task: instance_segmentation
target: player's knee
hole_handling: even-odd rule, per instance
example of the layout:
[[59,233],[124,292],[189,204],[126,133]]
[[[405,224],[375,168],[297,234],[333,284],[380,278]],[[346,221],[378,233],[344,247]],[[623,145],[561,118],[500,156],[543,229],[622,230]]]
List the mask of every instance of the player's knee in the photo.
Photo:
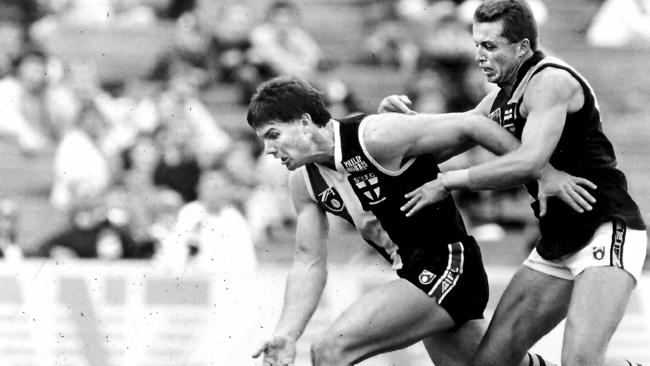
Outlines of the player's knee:
[[326,366],[345,365],[344,360],[345,354],[342,342],[334,338],[326,337],[321,337],[311,344],[311,354],[312,364],[315,366]]

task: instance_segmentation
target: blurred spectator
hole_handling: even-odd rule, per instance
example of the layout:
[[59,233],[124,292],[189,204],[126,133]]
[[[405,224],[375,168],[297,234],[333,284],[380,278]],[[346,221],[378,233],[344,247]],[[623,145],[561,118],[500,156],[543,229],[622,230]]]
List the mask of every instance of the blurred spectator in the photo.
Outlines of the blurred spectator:
[[371,5],[381,9],[382,13],[370,26],[372,30],[371,34],[365,39],[364,48],[366,54],[363,61],[367,62],[371,64],[391,66],[405,70],[411,70],[419,52],[412,29],[409,25],[409,20],[402,17],[399,8],[404,2],[390,1],[385,1]]
[[23,256],[23,252],[17,238],[18,230],[18,206],[14,201],[7,199],[0,199],[0,256],[6,260],[11,261],[21,260]]
[[259,186],[261,179],[257,171],[258,160],[262,154],[263,146],[261,142],[255,133],[249,129],[237,130],[233,136],[233,142],[227,154],[219,164],[223,170],[229,174],[234,186],[231,192],[232,196],[232,203],[245,213],[247,212],[246,206],[252,195],[252,192]]
[[43,1],[37,0],[0,0],[0,21],[9,20],[20,24],[25,30],[35,21],[43,15],[43,10],[40,3]]
[[103,195],[88,195],[77,201],[71,211],[71,220],[68,228],[48,239],[37,248],[35,255],[59,259],[70,258],[96,258],[110,260],[125,258],[130,258],[136,246],[133,240],[120,222],[115,222],[110,219],[107,208],[103,200]]
[[81,0],[53,0],[42,3],[47,7],[43,10],[48,14],[34,23],[29,31],[35,39],[40,39],[45,35],[54,32],[61,27],[72,26],[77,27],[81,26],[104,27],[110,26],[131,27],[143,27],[154,23],[157,18],[155,11],[145,0],[95,0],[91,1]]
[[200,22],[198,16],[193,12],[187,12],[177,19],[174,29],[172,42],[172,46],[169,51],[161,55],[156,64],[150,73],[149,78],[156,81],[168,82],[172,79],[181,75],[186,79],[191,81],[196,88],[209,86],[215,77],[211,74],[209,52],[211,38],[209,32],[205,27],[204,23]]
[[196,85],[189,79],[183,75],[177,75],[172,78],[167,85],[167,89],[162,92],[158,106],[158,116],[160,124],[170,124],[177,125],[179,130],[184,130],[188,139],[187,144],[193,155],[195,155],[200,165],[209,166],[216,160],[221,159],[227,151],[231,143],[231,139],[227,131],[219,125],[201,99]]
[[292,205],[288,204],[291,200],[288,188],[288,172],[280,165],[279,160],[273,158],[269,155],[261,155],[258,160],[254,171],[258,178],[259,183],[251,194],[246,203],[246,212],[256,244],[271,241],[277,238],[277,234],[290,227],[295,223],[295,212]]
[[300,12],[297,4],[290,0],[276,0],[271,3],[267,10],[265,21],[254,27],[250,34],[251,48],[248,55],[248,60],[252,67],[240,71],[240,76],[244,92],[242,99],[243,104],[247,103],[258,84],[263,81],[279,75],[291,75],[307,80],[312,80],[318,71],[319,63],[322,59],[322,52],[318,44],[300,24]]
[[114,168],[117,163],[117,157],[108,156],[103,145],[104,140],[111,126],[107,118],[94,103],[87,103],[82,108],[78,116],[76,126],[65,134],[56,150],[54,162],[54,181],[50,198],[52,205],[56,208],[66,212],[77,205],[77,201],[83,201],[102,196],[112,184]]
[[288,189],[288,171],[275,159],[263,153],[263,145],[257,136],[251,131],[247,129],[235,136],[235,143],[230,152],[223,162],[224,170],[230,174],[237,189],[231,190],[233,197],[237,198],[245,214],[251,230],[254,243],[262,243],[274,240],[278,233],[294,223],[295,213],[292,205],[287,203],[291,201]]
[[[163,4],[155,7],[154,8],[159,18],[174,20],[179,18],[183,14],[187,12],[191,11],[196,8],[197,2],[196,0],[179,0],[157,1],[153,0],[154,3]],[[150,3],[153,1],[149,1]]]
[[201,167],[191,143],[191,138],[192,132],[188,125],[179,121],[173,121],[177,123],[167,123],[162,125],[156,130],[155,135],[156,143],[161,147],[161,155],[156,165],[154,172],[154,183],[156,186],[169,188],[180,194],[185,202],[195,201],[197,197],[197,187],[201,171]]
[[203,172],[200,180],[198,200],[187,204],[180,211],[173,231],[169,237],[164,240],[160,253],[155,257],[168,268],[179,270],[190,263],[219,272],[224,271],[233,272],[252,272],[256,267],[257,263],[252,238],[246,221],[243,215],[233,204],[233,189],[236,189],[229,174],[220,170],[210,169]]
[[160,156],[160,151],[152,136],[143,133],[137,137],[133,145],[124,154],[125,171],[118,185],[113,187],[107,199],[107,203],[109,210],[109,217],[114,217],[113,221],[122,222],[135,241],[136,247],[132,256],[139,258],[150,258],[159,246],[162,238],[166,237],[171,229],[183,201],[179,194],[169,189],[157,187],[153,184],[154,170]]
[[70,95],[62,92],[61,88],[54,84],[48,76],[52,70],[47,55],[39,50],[31,48],[27,50],[14,60],[13,70],[11,75],[0,80],[0,134],[12,136],[25,154],[43,153],[58,142],[72,118],[69,108],[69,101]]
[[260,24],[253,29],[250,36],[252,47],[250,51],[251,60],[257,65],[273,76],[282,75],[290,75],[309,80],[314,76],[321,58],[321,52],[320,47],[317,43],[302,27],[300,23],[300,11],[295,3],[290,0],[277,0],[272,3],[267,12],[266,21]]
[[415,103],[419,106],[426,103],[426,111],[432,113],[464,111],[474,106],[485,94],[486,89],[482,87],[481,78],[474,77],[480,71],[475,67],[473,42],[469,25],[461,20],[458,15],[456,5],[449,1],[440,1],[437,8],[442,8],[438,13],[436,20],[422,27],[424,31],[420,41],[420,53],[417,61],[416,72],[409,83],[410,93]]
[[343,118],[356,113],[367,113],[369,112],[363,109],[357,97],[357,94],[345,82],[338,78],[330,79],[322,75],[317,82],[312,83],[315,85],[319,84],[324,86],[316,86],[320,89],[323,89],[324,102],[334,118]]
[[233,3],[222,6],[219,12],[218,19],[214,24],[212,31],[213,33],[210,48],[210,58],[214,64],[212,66],[218,75],[218,80],[227,83],[233,83],[239,80],[239,73],[242,69],[247,67],[247,54],[251,46],[251,42],[249,38],[249,34],[254,25],[250,13],[252,9],[245,4],[239,3]]
[[22,52],[25,45],[25,31],[18,22],[11,20],[0,20],[0,78],[4,78],[10,74],[12,70],[14,61],[17,59]]
[[587,40],[591,45],[599,47],[646,47],[650,46],[650,0],[605,0],[599,9],[590,26],[586,36]]

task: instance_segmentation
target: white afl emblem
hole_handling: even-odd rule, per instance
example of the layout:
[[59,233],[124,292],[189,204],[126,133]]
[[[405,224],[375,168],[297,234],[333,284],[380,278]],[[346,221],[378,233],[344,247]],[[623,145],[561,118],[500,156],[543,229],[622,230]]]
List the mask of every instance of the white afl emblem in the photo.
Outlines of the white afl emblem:
[[345,207],[342,199],[336,190],[332,187],[328,187],[327,189],[320,193],[318,195],[320,202],[329,210],[333,212],[339,212],[344,211]]
[[433,282],[436,277],[436,275],[429,271],[425,269],[426,270],[423,270],[419,276],[419,282],[424,285],[427,285]]

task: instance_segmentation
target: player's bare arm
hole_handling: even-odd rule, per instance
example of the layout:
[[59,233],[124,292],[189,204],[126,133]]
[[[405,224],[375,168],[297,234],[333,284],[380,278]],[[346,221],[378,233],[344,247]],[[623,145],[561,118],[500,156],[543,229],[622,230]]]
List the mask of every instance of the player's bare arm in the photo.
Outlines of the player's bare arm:
[[426,154],[433,154],[440,163],[478,144],[497,154],[502,154],[517,147],[519,143],[515,138],[485,117],[466,113],[432,114],[424,114],[408,115],[391,113],[369,116],[366,121],[366,127],[364,131],[364,141],[370,155],[380,164],[388,169],[396,170],[400,168],[405,159]]
[[[502,154],[513,150],[519,146],[519,141],[492,121],[483,116],[473,113],[453,113],[451,114],[432,115],[424,114],[415,115],[393,114],[385,114],[369,117],[364,134],[364,138],[368,151],[377,161],[381,165],[390,170],[398,170],[406,158],[426,154],[433,154],[438,161],[443,161],[464,151],[478,144],[496,154]],[[440,180],[434,180],[409,193],[405,197],[405,205],[401,208],[409,216],[416,212],[422,207],[441,200],[450,193],[444,189]]]
[[264,354],[264,365],[292,365],[295,357],[295,342],[301,335],[314,312],[322,295],[327,276],[326,262],[327,258],[327,242],[328,222],[325,214],[309,196],[303,175],[305,171],[299,170],[292,174],[290,180],[290,189],[297,215],[296,239],[296,245],[293,264],[288,275],[286,283],[284,303],[279,322],[272,338],[263,344],[253,357],[257,357]]
[[[594,198],[584,187],[596,189],[595,185],[588,180],[570,175],[556,170],[546,161],[545,165],[534,173],[539,174],[540,190],[538,198],[540,199],[540,215],[545,215],[547,197],[557,196],[577,211],[591,210],[591,205],[595,202]],[[450,172],[447,176],[447,182],[430,182],[415,190],[408,195],[409,201],[402,209],[411,215],[423,207],[446,197],[447,192],[455,188],[469,188],[469,170],[463,170],[456,172]],[[554,72],[557,70],[544,70],[551,71],[549,79],[556,77],[572,84],[573,91],[567,99],[567,110],[572,111],[579,109],[582,104],[582,94],[576,81],[563,71],[564,75]],[[487,116],[498,93],[496,90],[488,94],[474,109],[465,113]],[[386,98],[381,102],[380,111],[401,111],[411,105],[399,106],[404,102],[402,97],[393,95]],[[501,184],[510,184],[507,188],[518,185],[532,179],[532,177],[527,177],[516,183],[506,179]],[[472,189],[491,189],[488,187],[476,187]],[[545,80],[549,83],[553,83],[553,80]],[[553,149],[557,142],[557,138],[553,144]],[[460,184],[460,187],[454,187],[454,184]]]
[[488,162],[469,169],[466,181],[452,179],[444,185],[452,190],[465,183],[468,189],[504,189],[536,179],[540,182],[539,200],[542,215],[544,214],[548,197],[557,196],[579,213],[590,209],[595,200],[584,187],[595,189],[595,185],[586,179],[559,172],[548,166],[548,162],[558,142],[563,129],[567,113],[573,112],[581,108],[584,98],[579,83],[565,71],[550,68],[543,71],[531,81],[525,93],[520,111],[528,119],[522,134],[522,144],[517,150]]
[[539,178],[543,167],[549,160],[558,142],[563,129],[567,113],[575,107],[576,94],[580,92],[580,86],[569,74],[561,70],[545,69],[532,79],[525,93],[520,111],[528,119],[522,134],[521,145],[517,150],[477,166],[470,169],[470,175],[468,184],[470,189],[504,189]]

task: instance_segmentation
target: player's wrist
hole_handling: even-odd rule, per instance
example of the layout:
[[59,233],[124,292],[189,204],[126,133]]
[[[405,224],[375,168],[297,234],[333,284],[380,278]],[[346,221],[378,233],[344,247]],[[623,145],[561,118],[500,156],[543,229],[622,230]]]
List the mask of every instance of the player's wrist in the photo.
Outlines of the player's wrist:
[[462,169],[460,170],[456,170],[438,174],[438,176],[444,188],[447,192],[451,192],[452,190],[467,189],[469,188],[469,169]]
[[285,342],[293,342],[293,343],[297,342],[298,336],[295,332],[275,332],[273,335],[274,338],[280,338],[284,339]]

